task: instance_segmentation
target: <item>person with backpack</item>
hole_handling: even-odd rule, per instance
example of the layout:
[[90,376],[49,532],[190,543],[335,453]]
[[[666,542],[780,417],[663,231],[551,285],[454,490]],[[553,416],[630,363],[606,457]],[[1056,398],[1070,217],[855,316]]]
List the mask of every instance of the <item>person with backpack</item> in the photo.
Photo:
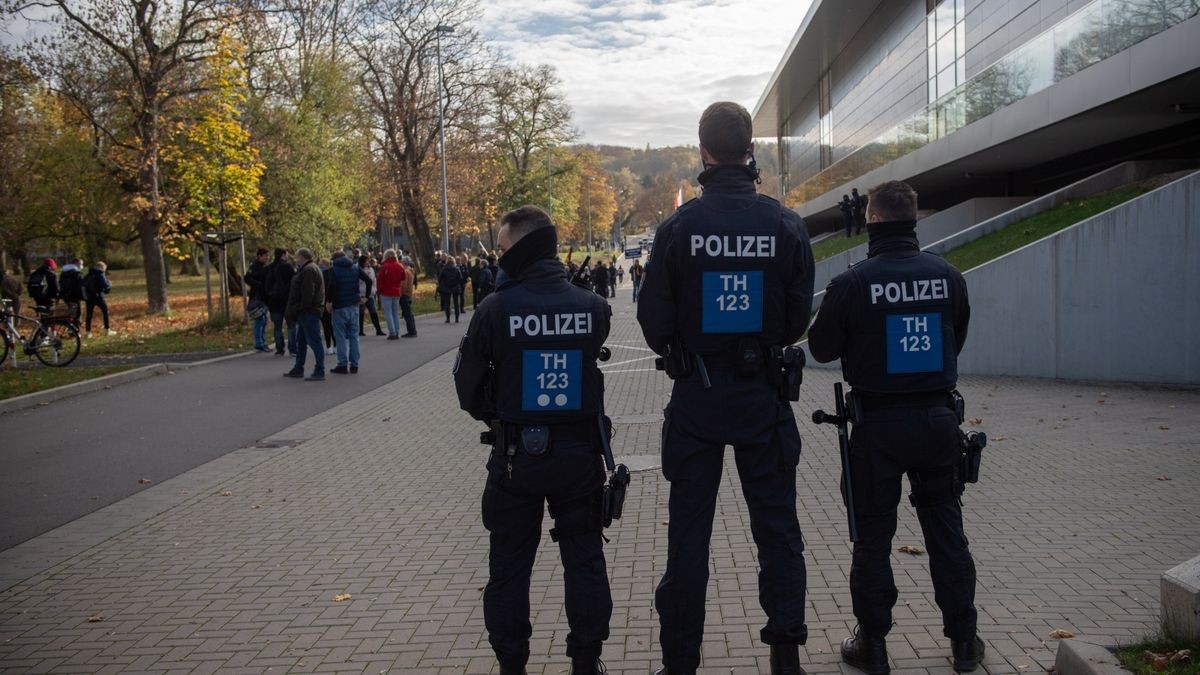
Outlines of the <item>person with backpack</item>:
[[441,301],[441,306],[446,318],[445,323],[450,323],[451,308],[453,308],[455,321],[457,324],[460,314],[460,307],[454,298],[462,292],[463,280],[459,268],[452,256],[446,255],[442,262],[437,278],[437,292]]
[[112,284],[106,275],[107,265],[102,261],[94,264],[82,281],[82,285],[86,307],[86,321],[85,330],[88,337],[92,336],[91,329],[94,311],[97,307],[101,309],[105,333],[110,336],[116,334],[110,327],[109,311],[105,297],[112,289]]
[[67,305],[71,319],[77,324],[81,314],[81,304],[84,300],[83,277],[83,260],[75,257],[71,262],[65,265],[59,277],[59,296]]
[[58,279],[56,275],[57,265],[53,258],[47,258],[29,277],[26,283],[27,289],[31,300],[36,307],[52,308],[59,295]]

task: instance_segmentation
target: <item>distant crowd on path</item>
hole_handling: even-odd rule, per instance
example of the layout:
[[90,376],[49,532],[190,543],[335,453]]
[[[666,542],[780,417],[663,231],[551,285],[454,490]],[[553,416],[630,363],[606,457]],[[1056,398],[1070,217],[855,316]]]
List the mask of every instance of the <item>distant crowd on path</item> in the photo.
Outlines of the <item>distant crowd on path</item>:
[[59,273],[57,263],[53,258],[47,258],[23,282],[0,267],[0,294],[12,303],[13,314],[20,314],[22,302],[22,291],[27,290],[32,305],[42,313],[52,313],[60,300],[64,303],[69,317],[74,323],[78,324],[86,306],[86,336],[91,338],[94,312],[97,307],[101,310],[104,330],[109,335],[114,335],[116,331],[111,330],[108,306],[105,297],[113,288],[107,276],[107,265],[103,262],[97,262],[85,273],[84,261],[80,258],[73,258]]
[[[314,353],[314,368],[308,380],[324,380],[324,356],[336,354],[337,364],[330,372],[340,374],[358,373],[360,357],[359,337],[364,337],[368,315],[377,335],[392,340],[417,337],[416,324],[411,305],[417,279],[412,260],[407,251],[388,250],[378,254],[338,250],[326,259],[316,260],[312,251],[306,248],[296,249],[294,260],[286,248],[275,248],[273,254],[265,248],[259,248],[244,277],[248,294],[247,313],[253,322],[254,348],[258,351],[283,356],[288,353],[296,359],[287,377],[303,377],[307,350]],[[273,325],[274,349],[267,345],[267,320]],[[379,309],[384,313],[387,329],[386,334],[379,320]],[[402,317],[405,332],[400,334]]]
[[617,265],[615,257],[610,263],[599,260],[592,266],[581,270],[579,265],[572,261],[568,261],[567,268],[569,278],[589,287],[597,294],[607,298],[615,298],[617,285],[623,283],[625,271],[623,265]]
[[861,234],[866,225],[866,210],[869,200],[867,196],[859,194],[857,188],[853,188],[850,195],[843,195],[842,199],[838,204],[838,208],[842,213],[845,233],[847,238],[856,235]]

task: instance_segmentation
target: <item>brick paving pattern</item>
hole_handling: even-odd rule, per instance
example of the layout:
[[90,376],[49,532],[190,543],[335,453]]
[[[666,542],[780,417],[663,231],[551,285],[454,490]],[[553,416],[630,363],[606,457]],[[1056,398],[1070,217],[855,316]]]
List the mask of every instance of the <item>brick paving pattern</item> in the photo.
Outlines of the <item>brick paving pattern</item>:
[[[453,356],[449,353],[385,387],[8,551],[0,557],[0,668],[6,672],[344,672],[495,673],[482,623],[481,592],[486,580],[487,535],[478,516],[486,450],[476,442],[479,428],[457,409],[449,374]],[[1159,575],[1199,551],[1200,528],[1200,392],[1120,385],[971,377],[961,383],[970,414],[990,436],[980,483],[967,488],[965,518],[979,572],[978,603],[988,673],[1036,672],[1053,664],[1056,627],[1102,643],[1134,640],[1156,629]],[[612,673],[649,673],[659,662],[653,591],[665,563],[667,485],[656,467],[661,416],[670,388],[639,337],[626,287],[614,304],[613,358],[606,367],[608,412],[617,420],[616,452],[640,468],[608,550],[615,608],[604,660]],[[853,671],[840,665],[836,646],[854,625],[847,585],[849,553],[837,484],[839,468],[833,429],[808,422],[812,409],[829,406],[837,370],[810,369],[796,411],[805,445],[799,469],[799,512],[807,543],[810,640],[801,657],[810,673]],[[767,673],[766,649],[756,638],[764,619],[757,602],[755,551],[730,452],[714,528],[703,669],[704,673]],[[893,561],[901,594],[888,647],[897,673],[951,671],[924,558],[897,553]],[[545,536],[531,590],[534,626],[530,673],[566,673],[566,623],[557,551]],[[912,508],[903,500],[895,545],[923,544]]]

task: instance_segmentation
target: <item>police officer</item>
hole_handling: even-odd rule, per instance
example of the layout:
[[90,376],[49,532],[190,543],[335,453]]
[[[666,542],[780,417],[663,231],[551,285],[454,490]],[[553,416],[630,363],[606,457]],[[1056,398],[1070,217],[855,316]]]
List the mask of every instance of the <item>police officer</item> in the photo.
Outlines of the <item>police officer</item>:
[[984,643],[976,636],[975,571],[964,532],[959,498],[963,489],[954,472],[960,453],[959,423],[950,395],[957,382],[956,358],[965,343],[970,312],[965,282],[960,272],[938,256],[921,252],[915,232],[917,195],[909,185],[893,180],[871,190],[868,209],[869,257],[832,280],[808,336],[812,356],[823,363],[841,358],[844,379],[852,386],[851,405],[854,421],[850,453],[858,535],[850,572],[850,589],[859,629],[842,643],[842,660],[869,673],[889,673],[885,637],[892,624],[891,610],[897,598],[889,557],[895,530],[902,475],[907,473],[912,489],[910,500],[917,511],[929,554],[936,601],[942,613],[944,633],[951,641],[955,669],[962,672],[974,670],[984,655]]
[[554,525],[549,534],[558,544],[564,569],[565,601],[568,620],[567,654],[572,660],[572,673],[603,673],[599,659],[613,609],[602,547],[601,500],[605,474],[600,453],[603,378],[595,363],[609,331],[611,311],[603,297],[569,284],[557,255],[556,229],[545,212],[534,206],[523,206],[502,216],[498,242],[505,251],[499,261],[505,280],[481,303],[462,342],[454,372],[460,406],[475,418],[490,423],[494,441],[482,503],[483,524],[490,532],[489,580],[484,593],[484,621],[502,674],[525,673],[531,631],[528,596],[531,572],[541,535],[543,503],[547,502]]
[[671,400],[664,413],[662,458],[664,475],[670,483],[667,567],[655,594],[664,667],[659,673],[694,673],[700,664],[712,523],[726,445],[732,444],[759,554],[759,599],[768,619],[760,638],[771,647],[771,673],[800,673],[798,646],[806,641],[803,542],[796,512],[796,468],[802,446],[789,401],[782,400],[772,371],[777,372],[774,356],[781,346],[791,344],[805,332],[810,316],[814,269],[809,239],[801,218],[774,200],[756,193],[750,114],[737,103],[719,102],[707,107],[698,124],[704,170],[699,177],[704,195],[680,207],[656,232],[652,264],[646,266],[636,313],[648,346],[663,357],[667,372],[674,380]]

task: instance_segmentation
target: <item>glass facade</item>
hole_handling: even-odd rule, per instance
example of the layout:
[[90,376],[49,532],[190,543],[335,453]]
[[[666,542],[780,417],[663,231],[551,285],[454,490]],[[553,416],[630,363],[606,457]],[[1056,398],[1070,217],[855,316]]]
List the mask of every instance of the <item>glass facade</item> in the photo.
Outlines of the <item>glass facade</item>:
[[963,78],[964,37],[961,13],[963,0],[942,0],[932,9],[927,26],[929,104],[843,158],[814,174],[793,163],[790,154],[797,139],[784,138],[785,161],[792,176],[808,176],[799,184],[787,186],[786,203],[800,205],[1018,101],[1200,13],[1200,0],[1095,0],[967,80]]

